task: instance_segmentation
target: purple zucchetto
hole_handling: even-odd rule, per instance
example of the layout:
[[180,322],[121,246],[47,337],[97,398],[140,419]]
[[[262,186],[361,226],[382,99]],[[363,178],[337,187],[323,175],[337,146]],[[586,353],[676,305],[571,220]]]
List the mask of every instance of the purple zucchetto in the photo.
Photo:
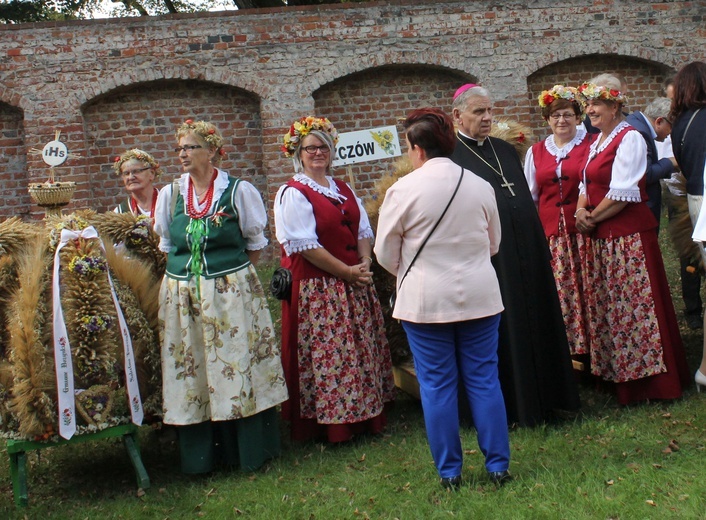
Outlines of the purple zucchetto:
[[454,100],[466,91],[474,87],[480,86],[480,85],[472,83],[467,83],[469,84],[465,84],[457,89],[453,96],[453,100]]

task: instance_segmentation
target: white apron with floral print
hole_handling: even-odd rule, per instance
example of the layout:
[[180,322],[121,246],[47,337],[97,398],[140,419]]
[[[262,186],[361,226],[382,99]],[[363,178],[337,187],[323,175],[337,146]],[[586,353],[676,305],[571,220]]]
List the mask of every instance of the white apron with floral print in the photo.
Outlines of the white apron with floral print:
[[166,424],[182,425],[195,424],[209,420],[222,421],[251,416],[287,400],[287,394],[280,356],[280,351],[264,292],[253,265],[243,269],[216,279],[200,278],[200,302],[197,298],[195,278],[188,280],[176,280],[165,276],[161,285],[159,319],[161,335],[164,407],[164,420]]

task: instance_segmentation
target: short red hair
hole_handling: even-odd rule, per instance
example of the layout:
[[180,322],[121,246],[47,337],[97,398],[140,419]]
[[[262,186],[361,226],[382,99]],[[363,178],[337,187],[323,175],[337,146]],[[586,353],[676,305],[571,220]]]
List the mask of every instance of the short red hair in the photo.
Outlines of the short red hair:
[[411,146],[417,146],[424,150],[427,158],[448,157],[453,153],[456,141],[453,121],[449,115],[439,108],[428,107],[415,110],[408,115],[403,124],[407,139]]

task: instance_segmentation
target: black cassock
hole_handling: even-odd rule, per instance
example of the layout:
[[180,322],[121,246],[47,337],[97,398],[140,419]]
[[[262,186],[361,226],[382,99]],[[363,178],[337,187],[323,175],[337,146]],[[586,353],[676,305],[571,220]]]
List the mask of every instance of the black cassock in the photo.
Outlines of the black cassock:
[[[577,386],[573,372],[568,343],[550,260],[550,251],[516,151],[513,146],[502,140],[488,137],[481,147],[477,141],[459,135],[452,160],[490,183],[494,189],[499,212],[502,234],[499,252],[491,259],[498,277],[505,310],[501,317],[499,339],[499,374],[506,405],[509,423],[530,426],[552,418],[554,410],[576,410],[580,406]],[[502,172],[510,187],[502,187],[505,181],[470,150],[472,149],[500,172],[493,148],[502,164]]]

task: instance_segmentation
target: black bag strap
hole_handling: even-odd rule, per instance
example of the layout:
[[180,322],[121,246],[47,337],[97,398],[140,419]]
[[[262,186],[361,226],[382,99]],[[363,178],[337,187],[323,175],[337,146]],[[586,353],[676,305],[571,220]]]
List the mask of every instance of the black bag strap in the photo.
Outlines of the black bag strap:
[[697,109],[691,117],[688,122],[681,140],[681,146],[683,147],[684,145],[687,133],[694,119],[697,115],[701,109]]
[[461,173],[458,182],[452,195],[450,199],[442,213],[436,223],[427,236],[413,258],[406,270],[397,288],[399,290],[403,282],[410,270],[415,261],[438,226],[445,215],[456,195],[458,191],[464,175],[464,170],[461,166]]

